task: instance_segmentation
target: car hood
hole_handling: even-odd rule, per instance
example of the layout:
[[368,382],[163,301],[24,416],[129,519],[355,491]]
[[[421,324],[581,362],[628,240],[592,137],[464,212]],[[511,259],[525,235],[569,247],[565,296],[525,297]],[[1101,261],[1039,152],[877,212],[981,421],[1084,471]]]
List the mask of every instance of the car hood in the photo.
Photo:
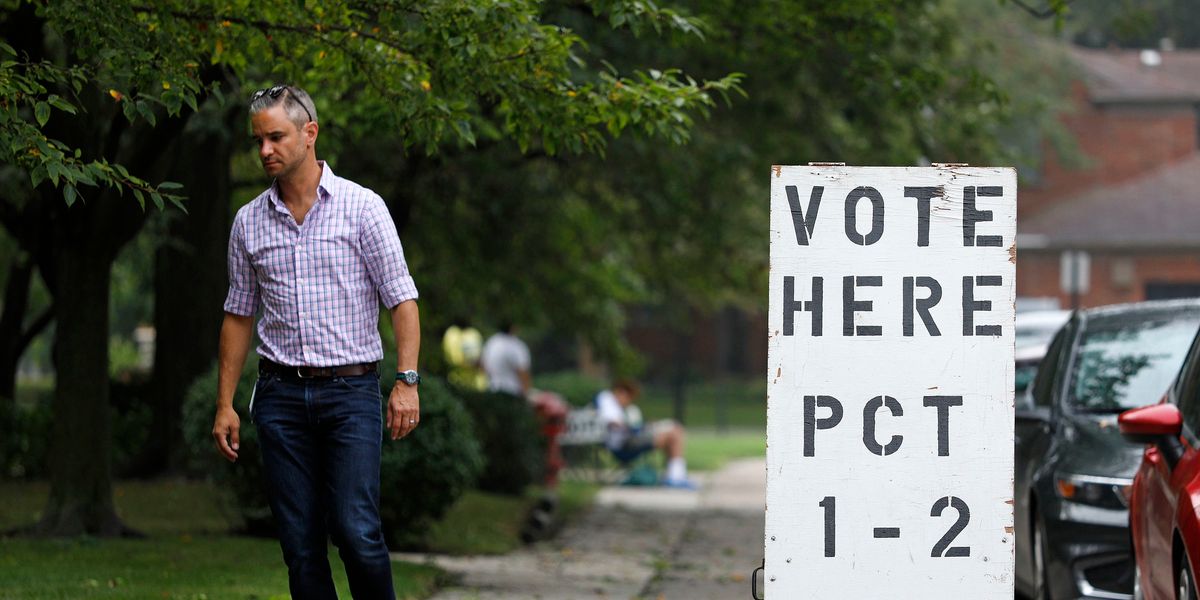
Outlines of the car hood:
[[1111,477],[1132,478],[1141,462],[1144,445],[1128,443],[1120,434],[1116,415],[1085,415],[1070,415],[1062,420],[1060,459],[1057,464],[1059,473]]

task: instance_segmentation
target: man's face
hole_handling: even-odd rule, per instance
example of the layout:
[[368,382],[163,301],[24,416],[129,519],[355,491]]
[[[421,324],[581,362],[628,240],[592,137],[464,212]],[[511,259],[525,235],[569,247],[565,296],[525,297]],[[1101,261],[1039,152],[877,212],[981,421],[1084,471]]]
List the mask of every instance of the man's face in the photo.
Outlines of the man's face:
[[251,116],[253,137],[259,147],[260,160],[266,174],[276,178],[285,177],[295,171],[306,157],[309,146],[315,138],[315,124],[309,123],[301,130],[290,120],[282,102],[277,105]]

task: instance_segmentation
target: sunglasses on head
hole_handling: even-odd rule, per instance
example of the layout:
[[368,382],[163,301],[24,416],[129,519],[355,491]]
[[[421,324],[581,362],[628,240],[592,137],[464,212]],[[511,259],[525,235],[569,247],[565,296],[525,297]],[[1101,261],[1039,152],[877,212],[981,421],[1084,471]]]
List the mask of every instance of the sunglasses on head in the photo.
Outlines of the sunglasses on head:
[[[290,86],[284,85],[276,85],[269,88],[261,89],[253,93],[250,99],[252,103],[266,94],[273,99],[277,98],[286,91],[290,90]],[[289,93],[289,96],[293,98],[304,110],[310,122],[314,120],[307,108],[294,94]]]

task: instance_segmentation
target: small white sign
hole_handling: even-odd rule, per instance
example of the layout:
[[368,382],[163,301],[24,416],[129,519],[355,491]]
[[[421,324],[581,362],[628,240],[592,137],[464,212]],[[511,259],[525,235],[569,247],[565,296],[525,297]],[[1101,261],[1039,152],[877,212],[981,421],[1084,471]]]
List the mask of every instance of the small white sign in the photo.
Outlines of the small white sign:
[[958,598],[1011,600],[1013,596],[1014,309],[1015,285],[1016,174],[1012,168],[775,166],[771,174],[771,244],[768,389],[768,473],[764,576],[767,598]]

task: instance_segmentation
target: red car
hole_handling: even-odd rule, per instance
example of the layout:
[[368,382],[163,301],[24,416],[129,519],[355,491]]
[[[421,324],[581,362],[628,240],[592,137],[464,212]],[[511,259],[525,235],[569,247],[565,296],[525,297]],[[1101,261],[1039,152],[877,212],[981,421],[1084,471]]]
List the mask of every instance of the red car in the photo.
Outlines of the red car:
[[1130,526],[1136,564],[1135,598],[1150,600],[1197,600],[1197,574],[1200,570],[1200,436],[1200,362],[1200,337],[1193,343],[1179,374],[1159,404],[1125,412],[1119,418],[1119,430],[1130,441],[1147,444],[1130,492]]

